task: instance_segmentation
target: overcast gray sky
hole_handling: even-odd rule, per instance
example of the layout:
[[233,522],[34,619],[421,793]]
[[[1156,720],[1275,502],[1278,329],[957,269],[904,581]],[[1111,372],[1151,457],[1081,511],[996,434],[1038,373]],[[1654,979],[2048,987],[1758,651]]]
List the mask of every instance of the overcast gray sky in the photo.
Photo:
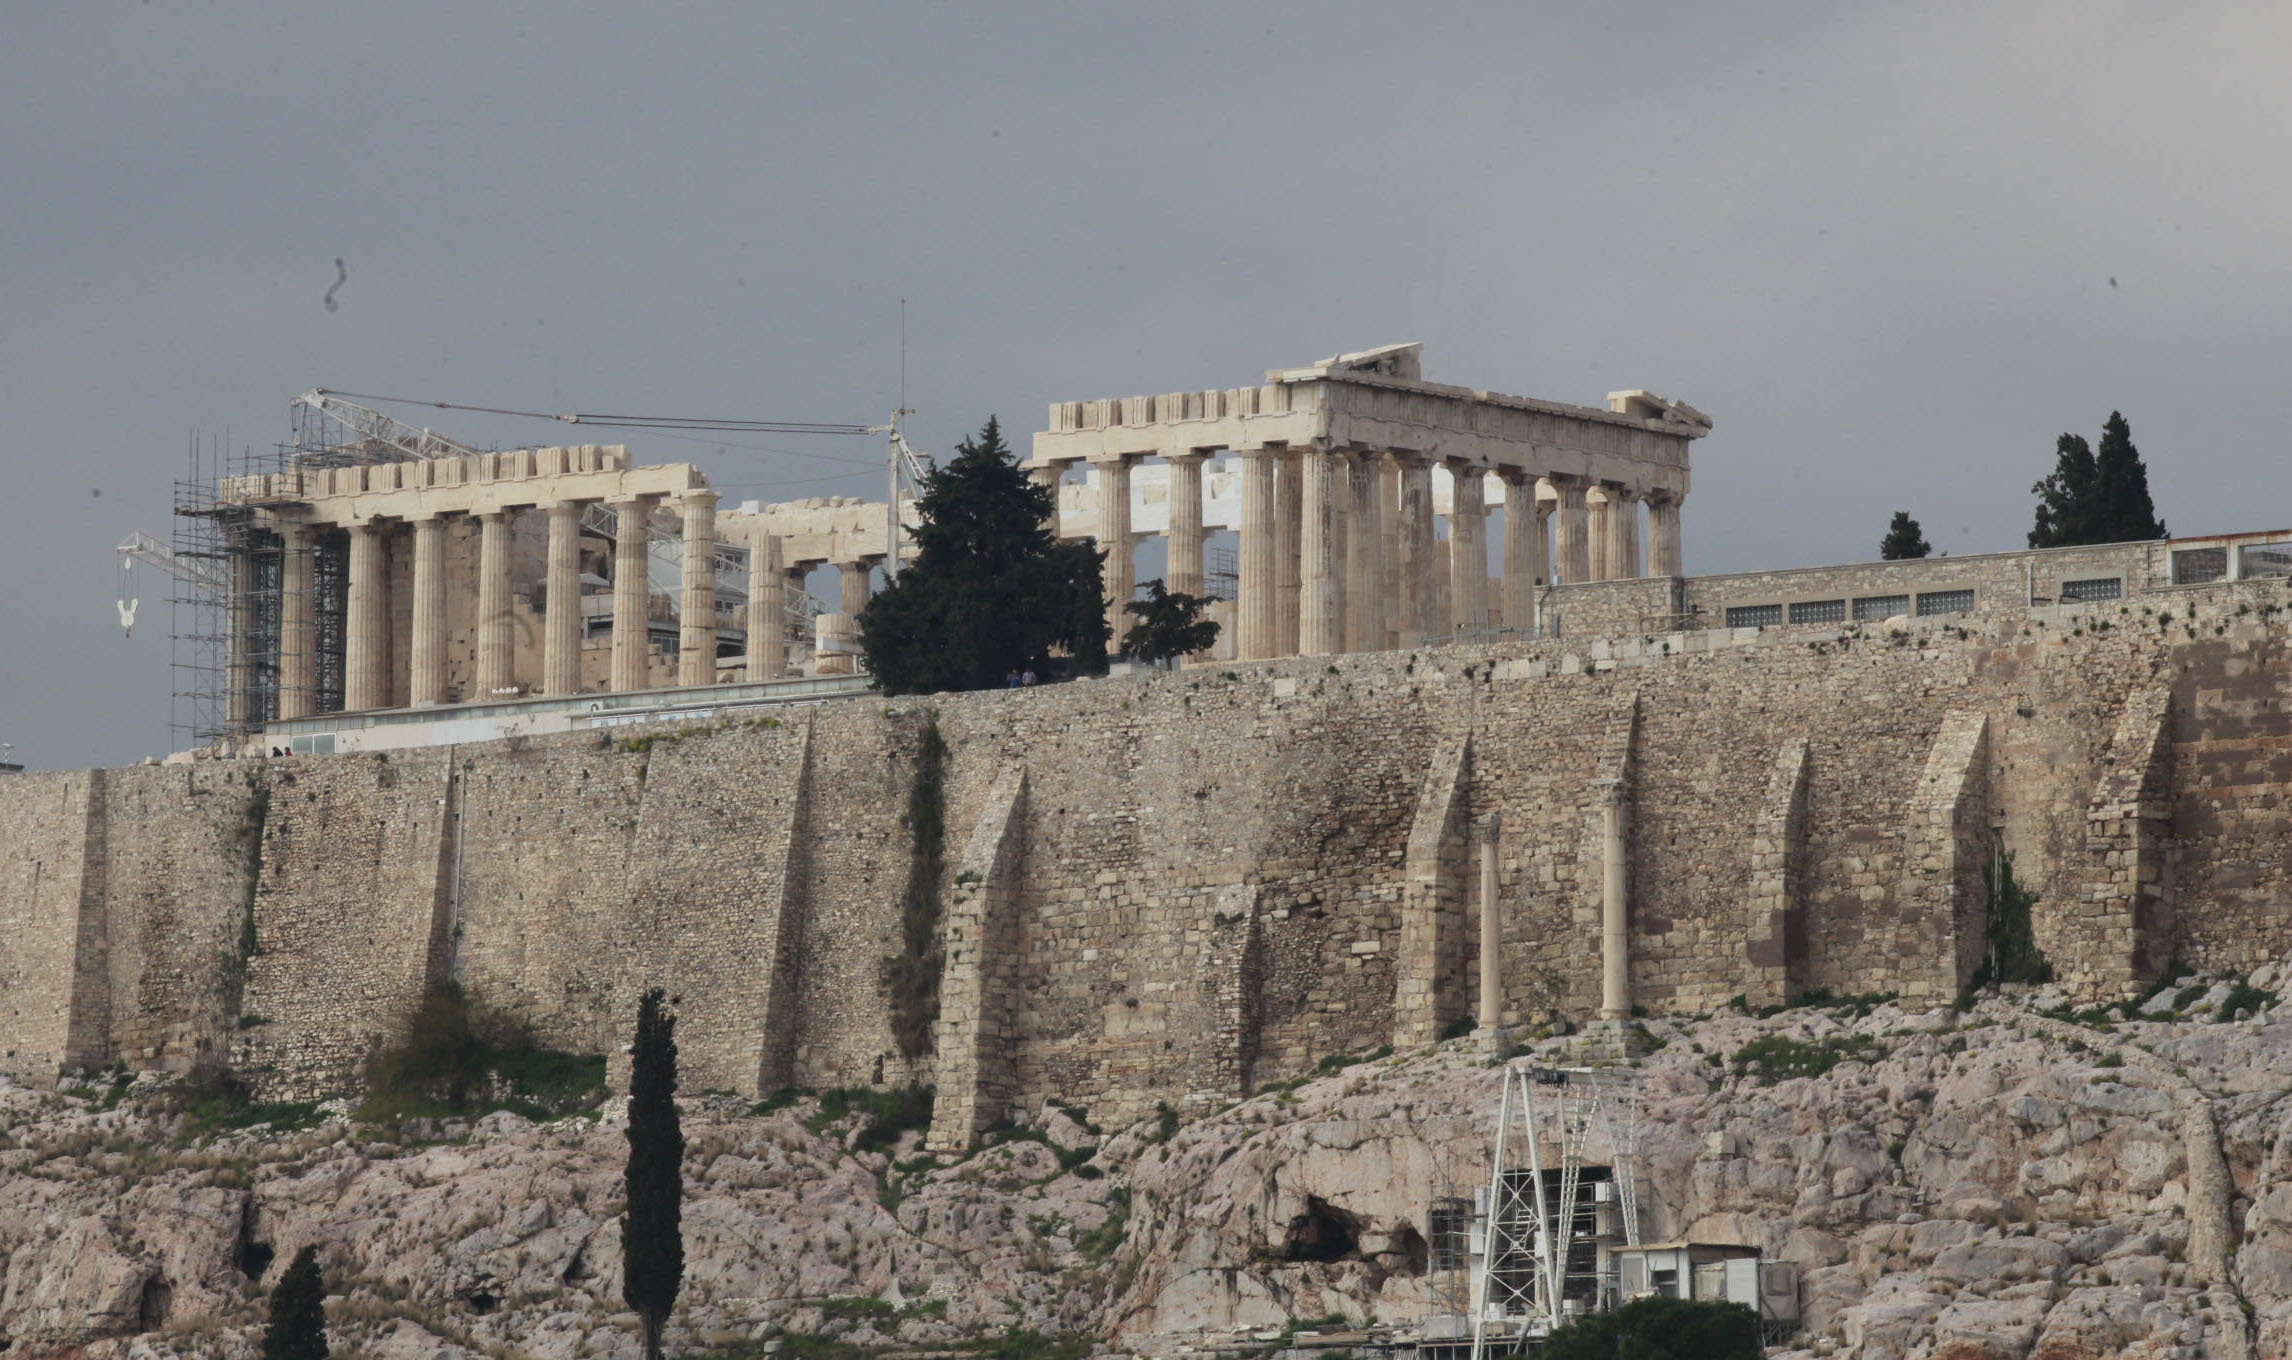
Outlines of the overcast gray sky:
[[[35,768],[124,762],[168,749],[165,590],[147,578],[135,637],[119,634],[114,545],[131,528],[164,536],[190,430],[263,445],[286,437],[286,401],[310,385],[511,406],[844,421],[878,420],[896,398],[899,298],[908,298],[914,441],[939,452],[995,411],[1023,446],[1052,400],[1235,385],[1337,351],[1421,339],[1429,377],[1574,402],[1646,386],[1711,412],[1684,521],[1690,572],[1869,559],[1895,507],[1952,553],[2019,547],[2056,435],[2126,412],[2169,528],[2187,534],[2292,523],[2283,387],[2292,359],[2291,7],[2279,5],[874,5],[790,6],[129,4],[11,5],[0,34],[0,569],[0,738]],[[874,443],[758,439],[808,456],[631,438],[640,457],[699,460],[733,497],[877,492]],[[505,445],[563,440],[551,427],[430,415],[443,430]]]

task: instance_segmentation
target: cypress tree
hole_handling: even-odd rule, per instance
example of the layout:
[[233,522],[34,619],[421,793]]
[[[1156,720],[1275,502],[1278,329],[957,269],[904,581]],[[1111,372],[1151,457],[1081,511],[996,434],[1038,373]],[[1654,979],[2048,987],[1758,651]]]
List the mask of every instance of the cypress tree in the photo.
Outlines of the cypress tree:
[[271,1293],[269,1322],[262,1341],[261,1360],[325,1360],[329,1352],[325,1332],[324,1302],[325,1289],[314,1246],[302,1247]]
[[861,645],[879,687],[894,694],[997,687],[1015,670],[1051,671],[1053,650],[1063,650],[1073,672],[1103,672],[1110,630],[1104,616],[1102,557],[1088,542],[1058,540],[1054,530],[1055,491],[1036,484],[1018,464],[992,416],[975,437],[959,444],[953,460],[925,475],[919,501],[915,560],[864,608],[858,619]]
[[1931,552],[1931,546],[1924,537],[1919,523],[1906,512],[1898,510],[1894,514],[1888,531],[1881,542],[1881,559],[1890,561],[1926,558]]
[[2124,542],[2166,537],[2165,525],[2156,515],[2147,484],[2146,469],[2131,439],[2129,425],[2120,412],[2113,411],[2104,428],[2095,460],[2097,491],[2102,509],[2104,536],[2098,542]]
[[2064,432],[2057,441],[2057,462],[2054,471],[2031,487],[2039,502],[2028,541],[2032,549],[2094,543],[2097,472],[2094,457],[2087,442],[2080,436]]
[[1158,662],[1206,650],[1214,644],[1219,632],[1218,623],[1198,617],[1209,601],[1189,594],[1169,592],[1159,577],[1146,583],[1147,599],[1126,603],[1124,610],[1139,621],[1125,633],[1121,648],[1125,655],[1141,661]]
[[623,1298],[640,1317],[646,1360],[661,1360],[661,1335],[681,1288],[684,1260],[681,1233],[681,1165],[685,1147],[674,1097],[677,1081],[677,1050],[674,1038],[675,1017],[666,1011],[662,989],[654,988],[642,996],[633,1047],[627,1137],[631,1148],[626,1173],[626,1211],[621,1222],[624,1263]]

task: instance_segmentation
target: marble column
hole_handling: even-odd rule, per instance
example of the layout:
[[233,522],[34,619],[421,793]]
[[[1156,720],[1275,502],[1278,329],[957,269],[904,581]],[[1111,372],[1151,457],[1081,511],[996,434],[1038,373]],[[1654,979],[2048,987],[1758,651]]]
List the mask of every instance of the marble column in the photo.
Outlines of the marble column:
[[714,490],[690,490],[681,497],[683,555],[681,569],[678,685],[690,687],[716,683],[718,638],[716,617],[715,508],[719,498]]
[[1346,539],[1346,603],[1345,649],[1352,652],[1379,651],[1384,647],[1384,625],[1381,605],[1383,525],[1378,494],[1381,483],[1376,456],[1357,451],[1343,456],[1346,491],[1350,501]]
[[1297,655],[1299,646],[1302,570],[1301,562],[1303,495],[1303,478],[1307,461],[1303,451],[1286,448],[1277,459],[1275,555],[1279,600],[1273,656]]
[[1169,473],[1166,587],[1169,591],[1200,597],[1204,589],[1203,469],[1209,455],[1203,450],[1168,455]]
[[1407,611],[1403,591],[1402,515],[1400,507],[1402,479],[1400,462],[1390,451],[1376,456],[1378,515],[1381,532],[1377,602],[1381,651],[1399,648],[1400,637]]
[[762,533],[750,547],[746,625],[746,677],[750,682],[783,678],[786,670],[785,600],[783,590],[785,575],[781,562],[779,537]]
[[1680,514],[1682,497],[1673,493],[1654,493],[1649,498],[1649,574],[1653,576],[1683,576]]
[[440,704],[446,701],[448,678],[447,652],[448,595],[445,563],[446,523],[442,515],[434,514],[413,520],[414,546],[412,569],[412,617],[410,643],[410,705],[419,706]]
[[1123,608],[1135,598],[1135,556],[1131,533],[1131,459],[1126,455],[1119,455],[1097,464],[1099,482],[1097,544],[1104,556],[1104,580],[1106,615],[1110,631],[1109,653],[1119,650],[1122,639],[1133,621]]
[[571,695],[580,692],[580,661],[584,631],[579,563],[579,543],[582,502],[561,500],[547,506],[548,541],[544,596],[544,646],[542,692],[550,697]]
[[1537,512],[1536,479],[1520,469],[1502,469],[1499,474],[1504,485],[1505,515],[1503,550],[1502,626],[1509,631],[1524,632],[1532,630],[1543,567],[1542,521]]
[[1605,791],[1600,813],[1603,846],[1602,869],[1602,1020],[1628,1019],[1631,1007],[1628,922],[1629,912],[1621,784],[1611,784]]
[[646,523],[651,505],[645,497],[623,497],[607,502],[616,514],[610,690],[620,692],[643,690],[649,686],[649,552]]
[[1501,824],[1500,814],[1492,812],[1479,819],[1476,826],[1478,844],[1479,980],[1477,1043],[1484,1051],[1501,1052],[1505,1047],[1502,1026],[1503,995],[1501,979],[1502,929],[1499,896],[1498,836]]
[[1450,633],[1465,634],[1489,627],[1485,491],[1486,470],[1474,464],[1455,462],[1450,464],[1452,483],[1452,513],[1450,517]]
[[1557,494],[1557,503],[1552,526],[1555,577],[1558,584],[1580,584],[1590,579],[1588,531],[1587,485],[1581,478],[1555,475],[1551,477]]
[[392,676],[389,586],[383,525],[371,522],[350,528],[344,654],[344,711],[377,709],[388,706]]
[[870,574],[872,558],[835,564],[838,574],[838,611],[855,620],[870,598]]
[[277,715],[281,720],[309,716],[316,711],[315,550],[320,528],[314,525],[295,524],[281,526],[282,560]]
[[1590,487],[1587,494],[1586,581],[1604,581],[1612,578],[1613,572],[1610,556],[1613,545],[1613,534],[1610,524],[1612,506],[1608,489],[1603,484]]
[[1278,611],[1275,542],[1275,492],[1277,448],[1238,450],[1242,465],[1241,513],[1236,643],[1236,660],[1261,660],[1273,655]]
[[1399,550],[1400,558],[1396,597],[1400,612],[1398,647],[1405,649],[1418,646],[1429,636],[1446,631],[1433,618],[1439,590],[1432,566],[1436,546],[1430,465],[1414,457],[1402,457],[1401,466]]
[[480,702],[492,700],[514,688],[514,630],[512,614],[509,552],[514,521],[510,511],[494,511],[480,514],[480,555],[479,560],[476,685],[469,699]]
[[1343,456],[1326,449],[1306,449],[1299,464],[1302,477],[1301,506],[1299,653],[1305,655],[1330,655],[1344,650],[1346,611],[1346,523],[1350,497]]
[[1616,487],[1610,489],[1610,506],[1609,525],[1611,537],[1609,556],[1609,579],[1631,579],[1640,576],[1639,558],[1638,499],[1628,488]]

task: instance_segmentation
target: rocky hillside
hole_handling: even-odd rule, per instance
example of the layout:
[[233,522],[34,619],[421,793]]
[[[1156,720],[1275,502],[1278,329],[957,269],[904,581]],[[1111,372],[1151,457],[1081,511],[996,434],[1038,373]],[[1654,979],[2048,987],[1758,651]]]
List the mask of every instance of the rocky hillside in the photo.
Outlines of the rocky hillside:
[[[2024,992],[1961,1012],[1910,1013],[1875,999],[1646,1025],[1648,1235],[1755,1243],[1802,1266],[1806,1327],[1792,1356],[1922,1357],[2283,1356],[2292,1350],[2292,1020],[2264,1008],[2275,969],[2249,980],[2174,986],[2149,999],[2144,1016],[2048,1009],[2054,997]],[[1242,1338],[1263,1343],[1303,1319],[1411,1321],[1433,1306],[1423,1229],[1427,1201],[1485,1176],[1496,1074],[1468,1037],[1425,1052],[1328,1063],[1316,1078],[1117,1131],[1091,1128],[1086,1111],[1056,1109],[961,1161],[925,1158],[894,1100],[798,1096],[754,1106],[710,1096],[688,1104],[687,1288],[671,1331],[672,1351],[822,1360],[978,1346],[1012,1360],[1079,1355],[1094,1344],[1154,1355]],[[267,1287],[301,1244],[318,1243],[327,1269],[337,1352],[415,1360],[473,1355],[634,1356],[635,1320],[619,1303],[617,1215],[624,1140],[611,1112],[538,1124],[503,1111],[469,1123],[356,1124],[339,1108],[188,1112],[162,1082],[123,1080],[56,1093],[0,1086],[0,1347],[10,1360],[38,1357],[253,1356]]]

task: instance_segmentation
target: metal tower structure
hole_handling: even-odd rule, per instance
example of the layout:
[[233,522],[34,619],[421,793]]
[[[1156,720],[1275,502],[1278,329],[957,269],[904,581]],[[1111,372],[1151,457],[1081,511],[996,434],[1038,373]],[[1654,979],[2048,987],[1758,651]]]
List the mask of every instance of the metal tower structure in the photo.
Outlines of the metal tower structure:
[[[1637,1181],[1641,1097],[1630,1069],[1539,1067],[1523,1064],[1505,1064],[1482,1240],[1473,1292],[1473,1358],[1516,1352],[1529,1337],[1545,1335],[1569,1319],[1571,1302],[1589,1295],[1596,1303],[1604,1288],[1591,1238],[1598,1225],[1598,1205],[1583,1200],[1587,1149],[1596,1135],[1607,1144],[1614,1207],[1624,1245],[1640,1245]],[[1557,1152],[1557,1165],[1546,1165],[1547,1148]]]

